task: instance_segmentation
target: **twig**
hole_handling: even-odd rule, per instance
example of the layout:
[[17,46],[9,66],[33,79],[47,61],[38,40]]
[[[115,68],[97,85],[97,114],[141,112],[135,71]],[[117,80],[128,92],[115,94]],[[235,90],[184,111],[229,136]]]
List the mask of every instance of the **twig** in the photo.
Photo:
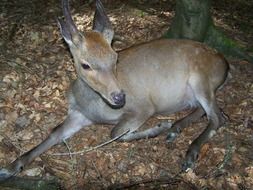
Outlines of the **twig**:
[[98,145],[97,146],[86,149],[76,152],[60,153],[56,153],[50,155],[57,156],[64,156],[68,155],[66,156],[71,155],[82,154],[95,150],[108,144],[112,143],[112,142],[117,140],[129,132],[129,130],[126,131],[120,135],[115,137],[116,138],[110,139],[110,140]]
[[101,173],[96,166],[96,165],[92,159],[91,162],[97,174],[99,180],[100,179],[101,181],[102,177],[102,174]]
[[64,139],[63,142],[66,146],[67,147],[70,158],[72,161],[73,158],[71,154],[71,150],[69,146],[68,145],[67,141]]
[[[220,173],[224,168],[231,160],[233,154],[233,150],[234,148],[232,144],[228,144],[226,150],[225,154],[222,161],[218,163],[216,167],[206,175],[202,177],[202,178],[206,179],[212,177],[214,177]],[[223,171],[222,173],[224,173]]]
[[35,74],[34,73],[31,69],[26,66],[22,64],[9,59],[8,60],[6,59],[2,59],[1,57],[1,61],[9,65],[10,67],[22,69],[31,74]]

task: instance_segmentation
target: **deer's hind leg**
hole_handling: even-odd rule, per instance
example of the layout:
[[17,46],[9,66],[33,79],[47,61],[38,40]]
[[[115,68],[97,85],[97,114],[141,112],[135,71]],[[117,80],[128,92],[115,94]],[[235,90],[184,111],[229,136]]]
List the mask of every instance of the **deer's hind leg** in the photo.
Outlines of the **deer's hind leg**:
[[216,131],[222,123],[222,115],[220,110],[217,105],[215,97],[215,89],[217,88],[210,86],[212,85],[204,84],[200,81],[202,80],[197,81],[195,80],[192,86],[194,93],[196,99],[206,113],[208,120],[208,125],[204,131],[192,142],[186,154],[185,161],[183,164],[183,170],[185,170],[193,167],[202,146],[204,144],[211,138],[216,134]]

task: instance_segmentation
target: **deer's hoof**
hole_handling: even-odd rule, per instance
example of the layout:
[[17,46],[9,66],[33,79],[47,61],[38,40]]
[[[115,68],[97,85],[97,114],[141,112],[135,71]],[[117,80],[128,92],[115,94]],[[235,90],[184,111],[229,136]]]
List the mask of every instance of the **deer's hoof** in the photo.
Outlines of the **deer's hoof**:
[[8,169],[3,168],[1,169],[0,170],[0,182],[6,180],[14,175],[14,173],[9,171]]
[[196,161],[197,161],[199,152],[197,147],[194,148],[193,146],[192,148],[190,147],[187,152],[185,159],[185,160],[182,165],[182,170],[185,171],[186,171],[191,168],[192,170],[194,166]]
[[169,132],[167,136],[166,141],[167,143],[171,143],[175,140],[178,135],[178,133],[174,132]]
[[183,171],[187,172],[188,170],[193,168],[194,166],[194,162],[189,161],[185,161],[184,163],[183,161],[182,167],[182,171]]

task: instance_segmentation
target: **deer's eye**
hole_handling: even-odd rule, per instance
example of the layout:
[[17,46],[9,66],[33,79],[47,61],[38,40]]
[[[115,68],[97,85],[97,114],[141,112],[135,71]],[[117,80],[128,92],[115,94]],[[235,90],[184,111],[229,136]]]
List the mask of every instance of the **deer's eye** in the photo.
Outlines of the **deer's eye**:
[[87,64],[83,64],[85,63],[81,64],[81,65],[84,70],[88,70],[92,68]]

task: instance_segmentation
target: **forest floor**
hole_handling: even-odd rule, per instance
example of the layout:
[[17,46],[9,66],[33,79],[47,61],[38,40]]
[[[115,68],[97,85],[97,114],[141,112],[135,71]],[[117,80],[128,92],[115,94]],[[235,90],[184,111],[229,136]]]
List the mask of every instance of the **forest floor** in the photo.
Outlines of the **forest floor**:
[[[175,142],[169,145],[165,142],[166,134],[153,139],[148,139],[125,143],[114,142],[108,145],[87,153],[70,156],[58,156],[54,153],[75,152],[88,147],[93,147],[110,139],[110,131],[113,126],[97,125],[82,130],[67,141],[68,148],[63,143],[54,147],[39,157],[27,167],[17,176],[48,179],[53,175],[59,179],[62,189],[238,189],[242,190],[253,189],[253,64],[246,61],[230,58],[231,72],[232,77],[217,94],[218,105],[229,118],[225,125],[219,129],[216,135],[202,148],[200,156],[194,169],[184,173],[180,172],[182,162],[186,151],[190,143],[197,137],[207,124],[206,117],[186,128]],[[1,9],[0,16],[0,149],[0,168],[5,166],[16,158],[42,141],[56,125],[62,122],[66,116],[67,110],[66,92],[70,84],[76,77],[70,53],[59,32],[56,21],[57,16],[62,15],[59,1],[54,0],[44,1],[35,0],[29,1],[17,0],[13,1],[3,0],[0,4]],[[127,1],[105,0],[105,6],[115,29],[116,39],[113,45],[116,50],[120,50],[129,46],[161,37],[169,27],[174,15],[175,2],[171,0],[158,1]],[[215,23],[229,36],[237,41],[253,53],[253,1],[223,1],[213,0],[213,15]],[[83,31],[91,28],[94,7],[80,0],[76,0],[71,3],[74,17],[79,29]],[[168,116],[158,116],[147,121],[150,127],[163,119],[167,119],[173,122],[185,115],[187,111]]]

